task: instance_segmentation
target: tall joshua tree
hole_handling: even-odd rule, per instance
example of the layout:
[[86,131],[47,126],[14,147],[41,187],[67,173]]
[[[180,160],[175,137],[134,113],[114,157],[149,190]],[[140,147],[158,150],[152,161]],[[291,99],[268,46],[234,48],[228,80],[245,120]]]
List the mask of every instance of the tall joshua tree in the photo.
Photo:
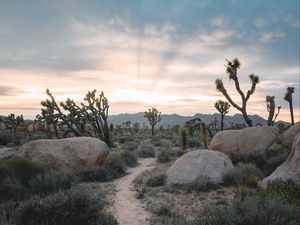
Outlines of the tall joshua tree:
[[259,77],[253,74],[249,75],[252,84],[250,90],[248,90],[246,94],[241,90],[240,85],[237,74],[237,70],[239,69],[241,65],[238,59],[237,58],[233,59],[235,60],[229,61],[227,59],[226,72],[229,76],[230,77],[228,78],[233,80],[235,84],[235,87],[237,91],[241,97],[242,103],[241,107],[233,101],[227,92],[225,88],[221,79],[217,79],[215,82],[217,90],[221,92],[233,107],[240,111],[242,114],[246,123],[247,123],[249,127],[253,127],[251,119],[248,116],[246,107],[249,99],[252,94],[254,93],[256,86],[259,82]]
[[151,125],[151,132],[153,136],[154,134],[154,127],[157,123],[161,121],[161,116],[160,118],[161,113],[157,109],[152,107],[150,110],[149,108],[147,113],[147,110],[144,115],[148,120],[150,125]]
[[266,96],[267,110],[269,113],[268,119],[267,121],[267,125],[270,126],[274,126],[274,123],[280,112],[281,106],[278,106],[277,109],[277,113],[275,116],[275,96]]
[[[108,104],[108,100],[102,91],[100,95],[96,95],[96,90],[90,91],[87,93],[84,99],[84,102],[79,105],[76,104],[74,100],[68,99],[64,102],[58,104],[50,91],[47,89],[47,94],[50,99],[45,99],[47,100],[40,102],[43,107],[41,115],[37,115],[37,119],[42,120],[47,119],[48,122],[52,123],[58,120],[68,127],[69,131],[73,132],[75,136],[85,136],[83,135],[95,136],[104,141],[110,146],[110,141],[108,121],[107,122],[109,105]],[[88,129],[87,131],[87,126],[91,127],[92,133]]]
[[224,116],[229,112],[229,108],[232,106],[227,102],[225,102],[221,100],[218,100],[214,105],[215,107],[221,115],[221,131],[223,130],[224,124]]
[[294,121],[293,108],[292,94],[294,93],[294,87],[288,87],[287,89],[287,93],[285,95],[284,100],[288,101],[290,110],[291,121],[292,125],[294,125]]

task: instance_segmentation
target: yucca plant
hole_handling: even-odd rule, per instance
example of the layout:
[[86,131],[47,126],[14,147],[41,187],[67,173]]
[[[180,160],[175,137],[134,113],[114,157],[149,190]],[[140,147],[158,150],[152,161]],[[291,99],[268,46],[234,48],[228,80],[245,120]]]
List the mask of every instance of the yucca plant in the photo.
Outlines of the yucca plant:
[[180,137],[181,153],[179,154],[184,155],[186,152],[187,154],[187,130],[185,128],[181,128],[183,129],[180,129]]

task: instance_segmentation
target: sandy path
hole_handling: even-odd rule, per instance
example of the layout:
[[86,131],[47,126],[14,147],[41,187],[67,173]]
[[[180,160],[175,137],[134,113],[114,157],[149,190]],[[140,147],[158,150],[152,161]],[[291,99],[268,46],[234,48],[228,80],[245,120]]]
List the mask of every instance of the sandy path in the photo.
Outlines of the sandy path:
[[129,168],[128,172],[130,174],[118,179],[113,182],[117,190],[114,201],[113,213],[117,219],[120,225],[148,225],[147,219],[149,215],[144,209],[141,203],[137,200],[135,196],[135,192],[133,188],[132,182],[142,171],[154,168],[155,164],[155,158],[146,158],[139,160],[139,166],[132,168]]

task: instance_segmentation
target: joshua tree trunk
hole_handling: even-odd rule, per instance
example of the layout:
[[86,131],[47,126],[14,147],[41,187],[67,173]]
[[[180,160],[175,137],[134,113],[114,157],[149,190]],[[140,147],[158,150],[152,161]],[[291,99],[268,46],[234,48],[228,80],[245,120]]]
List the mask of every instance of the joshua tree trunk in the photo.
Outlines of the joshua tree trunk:
[[245,121],[249,127],[252,127],[253,126],[252,121],[248,116],[246,111],[244,110],[242,110],[242,114],[244,118]]
[[154,134],[154,126],[156,125],[152,125],[151,128],[151,133],[153,137]]
[[275,113],[272,114],[271,112],[268,117],[267,124],[269,126],[273,126],[274,124],[273,120],[274,114]]
[[225,115],[221,114],[221,131],[223,131],[224,125],[223,120],[224,122],[224,116]]
[[292,98],[290,102],[289,100],[289,104],[291,119],[291,124],[294,125],[294,120],[293,109],[293,105]]
[[58,137],[58,132],[56,124],[53,124],[54,129],[56,137],[57,139]]
[[110,139],[109,128],[107,121],[104,121],[104,128],[103,126],[104,132],[104,139],[105,143],[109,146],[111,145]]

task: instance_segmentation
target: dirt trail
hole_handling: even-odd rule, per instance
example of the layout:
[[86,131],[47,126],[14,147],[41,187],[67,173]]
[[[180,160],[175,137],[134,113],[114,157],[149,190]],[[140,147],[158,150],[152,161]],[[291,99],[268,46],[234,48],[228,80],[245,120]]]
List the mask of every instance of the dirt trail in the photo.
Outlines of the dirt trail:
[[113,213],[117,219],[120,225],[148,225],[147,219],[149,216],[143,207],[141,203],[137,200],[135,196],[135,192],[133,188],[132,181],[142,172],[154,168],[155,164],[155,158],[147,158],[139,160],[139,165],[136,167],[128,169],[129,174],[123,177],[118,179],[113,182],[117,190],[114,201]]

